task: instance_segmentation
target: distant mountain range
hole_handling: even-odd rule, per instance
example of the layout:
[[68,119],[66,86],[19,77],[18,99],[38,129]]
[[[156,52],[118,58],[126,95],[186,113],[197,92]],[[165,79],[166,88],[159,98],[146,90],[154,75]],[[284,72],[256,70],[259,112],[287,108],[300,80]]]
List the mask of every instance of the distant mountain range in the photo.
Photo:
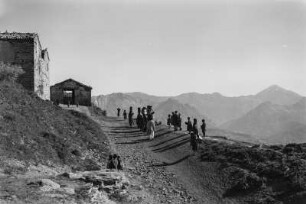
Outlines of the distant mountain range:
[[115,93],[107,95],[103,95],[92,97],[92,101],[101,108],[107,111],[108,115],[115,116],[117,107],[128,110],[131,105],[136,113],[138,107],[152,105],[156,113],[156,118],[165,122],[167,115],[176,110],[182,114],[183,122],[189,116],[193,118],[206,118],[210,124],[221,128],[245,134],[250,134],[257,139],[267,142],[279,142],[302,141],[306,136],[306,131],[303,115],[305,112],[305,98],[294,92],[287,90],[276,85],[273,85],[255,95],[232,97],[227,97],[217,93],[208,94],[190,93],[186,93],[172,97],[162,97],[144,94],[139,92],[129,93]]
[[172,112],[176,110],[181,114],[182,122],[182,126],[186,126],[184,124],[185,121],[187,121],[187,117],[195,118],[199,119],[198,120],[199,125],[201,121],[200,120],[204,119],[210,124],[208,125],[213,125],[211,120],[210,120],[205,116],[199,113],[199,111],[195,108],[187,104],[183,104],[176,100],[177,99],[170,98],[169,99],[160,103],[156,106],[155,111],[156,113],[154,114],[155,118],[161,121],[165,124],[168,116]]
[[292,105],[282,105],[274,104],[270,102],[264,102],[241,117],[235,120],[230,121],[222,125],[221,128],[226,129],[233,131],[250,134],[259,139],[271,143],[285,143],[302,142],[306,142],[306,98],[302,98],[296,103]]

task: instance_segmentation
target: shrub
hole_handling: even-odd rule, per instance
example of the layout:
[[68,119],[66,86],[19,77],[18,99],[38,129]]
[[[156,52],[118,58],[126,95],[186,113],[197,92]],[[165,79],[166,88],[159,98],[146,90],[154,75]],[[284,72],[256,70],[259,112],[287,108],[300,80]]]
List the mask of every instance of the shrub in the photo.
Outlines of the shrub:
[[18,76],[24,73],[23,69],[19,66],[15,65],[13,65],[6,63],[0,61],[0,81],[5,81],[3,80],[12,81],[17,81],[15,80],[19,77]]

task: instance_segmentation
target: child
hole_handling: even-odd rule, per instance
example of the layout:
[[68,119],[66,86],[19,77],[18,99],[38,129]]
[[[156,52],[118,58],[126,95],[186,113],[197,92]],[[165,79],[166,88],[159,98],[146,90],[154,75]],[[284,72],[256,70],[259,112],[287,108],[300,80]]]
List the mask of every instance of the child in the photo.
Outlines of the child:
[[107,169],[114,169],[115,167],[113,157],[113,155],[109,155],[109,157],[107,165]]
[[123,170],[123,166],[120,156],[117,156],[118,163],[117,168],[117,170]]

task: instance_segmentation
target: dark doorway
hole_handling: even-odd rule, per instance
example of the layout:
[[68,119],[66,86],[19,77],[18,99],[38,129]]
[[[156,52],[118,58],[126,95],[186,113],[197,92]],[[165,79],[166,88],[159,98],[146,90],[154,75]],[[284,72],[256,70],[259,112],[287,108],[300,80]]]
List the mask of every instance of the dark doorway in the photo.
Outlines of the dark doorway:
[[75,104],[75,93],[73,89],[69,90],[71,89],[67,90],[63,90],[64,100],[64,104],[68,104],[68,103],[72,105],[73,104]]

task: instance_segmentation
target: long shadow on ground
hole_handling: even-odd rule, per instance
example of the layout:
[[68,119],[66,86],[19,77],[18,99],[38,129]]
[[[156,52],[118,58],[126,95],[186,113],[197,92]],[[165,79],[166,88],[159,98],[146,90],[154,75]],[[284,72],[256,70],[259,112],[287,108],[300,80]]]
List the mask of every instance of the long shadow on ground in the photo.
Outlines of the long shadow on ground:
[[132,138],[145,136],[145,134],[143,133],[139,133],[141,134],[126,135],[122,136],[116,136],[114,137],[118,139],[125,138]]
[[183,135],[179,135],[176,137],[163,141],[154,145],[148,146],[151,147],[156,147],[160,145],[164,144],[170,141],[183,137],[187,135],[190,135],[188,134],[181,134]]
[[143,142],[147,142],[151,140],[149,138],[145,138],[145,139],[134,140],[129,142],[119,142],[114,144],[135,144]]
[[178,147],[183,145],[189,142],[190,140],[189,138],[185,138],[185,139],[179,141],[165,146],[163,147],[152,150],[154,152],[162,152]]
[[173,132],[174,131],[168,131],[160,134],[156,134],[155,136],[156,138],[169,134]]
[[179,163],[189,158],[191,155],[187,155],[182,158],[176,161],[169,163],[165,162],[158,164],[149,165],[148,167],[152,167],[167,166],[174,165]]
[[116,131],[112,130],[109,132],[114,133],[137,133],[141,131],[137,130],[132,130],[122,131],[118,131],[114,130]]

